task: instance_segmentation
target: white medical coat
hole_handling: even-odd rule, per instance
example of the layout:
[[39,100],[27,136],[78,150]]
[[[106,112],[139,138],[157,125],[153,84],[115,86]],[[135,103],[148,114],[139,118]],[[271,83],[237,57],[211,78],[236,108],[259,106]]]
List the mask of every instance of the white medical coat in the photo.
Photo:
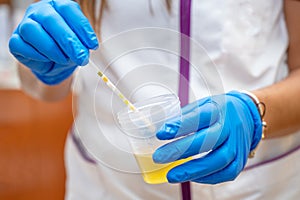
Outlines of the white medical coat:
[[[283,14],[283,2],[279,0],[206,0],[196,1],[192,1],[191,27],[191,59],[190,102],[212,94],[216,94],[238,89],[252,90],[267,86],[279,81],[288,75],[286,56],[288,37]],[[85,160],[73,141],[69,138],[66,145],[67,187],[67,199],[180,199],[180,185],[169,184],[151,185],[144,183],[125,137],[119,128],[115,114],[124,107],[123,102],[98,78],[96,67],[89,65],[79,69],[73,85],[78,97],[76,105],[77,113],[73,131],[88,156],[98,163],[94,164]],[[119,88],[132,102],[140,101],[146,98],[160,94],[178,92],[179,66],[179,0],[172,0],[170,14],[163,1],[159,0],[123,0],[125,1],[110,0],[103,16],[101,30],[102,42],[98,51],[92,53],[91,58],[96,64]],[[192,184],[192,199],[294,199],[300,196],[299,182],[300,150],[289,153],[300,144],[300,134],[296,133],[292,135],[276,139],[262,141],[254,158],[248,161],[246,168],[234,181],[215,185]]]

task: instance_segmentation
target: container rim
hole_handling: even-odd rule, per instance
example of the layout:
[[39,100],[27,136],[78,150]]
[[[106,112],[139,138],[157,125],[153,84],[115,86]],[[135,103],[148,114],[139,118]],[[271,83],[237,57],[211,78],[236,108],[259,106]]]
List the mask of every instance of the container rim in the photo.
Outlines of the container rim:
[[[153,97],[152,97],[141,102],[137,102],[133,104],[137,110],[135,111],[131,110],[127,107],[118,112],[117,115],[119,121],[123,121],[129,118],[129,117],[128,116],[134,116],[136,115],[137,120],[138,120],[141,113],[143,114],[143,117],[149,118],[150,116],[150,114],[143,113],[143,109],[144,110],[153,106],[154,106],[158,105],[164,107],[165,109],[172,108],[174,105],[179,104],[180,106],[180,102],[178,96],[174,94],[163,94],[165,95],[161,95]],[[157,112],[151,113],[151,115],[159,113],[159,111]],[[131,117],[130,119],[134,121],[134,117]],[[159,100],[161,101],[156,101]]]

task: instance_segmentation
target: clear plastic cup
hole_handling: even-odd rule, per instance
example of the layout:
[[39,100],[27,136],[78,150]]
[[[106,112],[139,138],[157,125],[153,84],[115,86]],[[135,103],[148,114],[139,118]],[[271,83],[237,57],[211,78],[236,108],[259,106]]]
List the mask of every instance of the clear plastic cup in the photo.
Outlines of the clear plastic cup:
[[181,111],[180,102],[177,96],[173,94],[167,94],[154,97],[141,102],[134,103],[136,110],[133,111],[127,108],[118,113],[118,118],[122,131],[126,134],[129,141],[145,182],[151,184],[157,184],[167,182],[166,173],[172,168],[187,161],[189,159],[185,159],[166,164],[157,164],[153,162],[152,155],[157,148],[170,141],[164,141],[156,139],[156,133],[166,121],[173,120],[178,120],[181,116]]

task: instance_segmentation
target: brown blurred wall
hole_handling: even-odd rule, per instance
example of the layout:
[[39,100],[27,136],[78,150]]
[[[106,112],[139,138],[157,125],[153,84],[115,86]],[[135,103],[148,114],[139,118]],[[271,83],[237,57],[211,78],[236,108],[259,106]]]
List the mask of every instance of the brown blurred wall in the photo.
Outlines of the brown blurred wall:
[[67,132],[71,125],[73,120],[72,113],[72,99],[70,95],[61,102],[53,103],[48,103],[35,100],[27,96],[20,91],[16,90],[0,90],[0,200],[30,200],[40,199],[47,200],[59,200],[64,198],[64,192],[65,176],[63,156],[64,150],[64,144]]

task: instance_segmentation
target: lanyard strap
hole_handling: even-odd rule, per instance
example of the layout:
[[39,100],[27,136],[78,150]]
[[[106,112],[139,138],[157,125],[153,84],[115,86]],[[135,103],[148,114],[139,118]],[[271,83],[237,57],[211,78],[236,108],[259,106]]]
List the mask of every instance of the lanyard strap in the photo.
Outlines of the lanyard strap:
[[182,106],[188,104],[189,92],[189,69],[190,47],[190,25],[191,19],[190,21],[191,13],[191,0],[180,0],[180,31],[181,35],[180,40],[180,68],[179,89],[179,97]]
[[[178,95],[182,106],[188,104],[189,94],[189,74],[190,68],[189,70],[190,48],[190,30],[191,24],[190,26],[191,20],[191,0],[180,0],[180,31],[181,35],[180,40],[180,69],[179,86],[179,90]],[[182,200],[190,200],[191,198],[191,194],[190,183],[188,182],[184,182],[186,183],[181,183],[181,188]]]

